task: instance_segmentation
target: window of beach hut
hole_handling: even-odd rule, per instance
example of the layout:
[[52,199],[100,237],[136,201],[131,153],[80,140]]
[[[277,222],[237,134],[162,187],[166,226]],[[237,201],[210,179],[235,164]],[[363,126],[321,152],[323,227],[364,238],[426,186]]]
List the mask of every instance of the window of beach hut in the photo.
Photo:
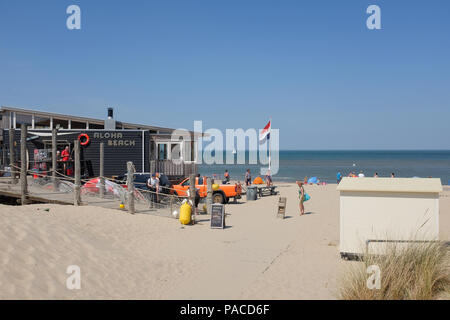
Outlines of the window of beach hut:
[[168,160],[167,145],[166,143],[159,143],[158,146],[158,159],[161,160]]
[[180,160],[181,156],[181,143],[172,143],[171,146],[171,159],[174,160]]
[[26,114],[24,114],[16,113],[16,127],[20,127],[22,123],[23,124],[25,124],[29,127],[27,128],[31,128],[32,124],[32,115]]
[[35,116],[34,119],[34,128],[37,129],[50,129],[50,118],[48,117]]

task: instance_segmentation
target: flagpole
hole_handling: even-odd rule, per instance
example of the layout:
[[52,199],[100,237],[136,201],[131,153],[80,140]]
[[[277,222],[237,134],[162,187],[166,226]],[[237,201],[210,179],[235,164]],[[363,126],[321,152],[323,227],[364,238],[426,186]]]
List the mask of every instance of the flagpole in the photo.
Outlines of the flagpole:
[[270,129],[269,134],[269,170],[271,176],[271,131],[272,123],[272,119],[270,116],[270,126],[269,131]]

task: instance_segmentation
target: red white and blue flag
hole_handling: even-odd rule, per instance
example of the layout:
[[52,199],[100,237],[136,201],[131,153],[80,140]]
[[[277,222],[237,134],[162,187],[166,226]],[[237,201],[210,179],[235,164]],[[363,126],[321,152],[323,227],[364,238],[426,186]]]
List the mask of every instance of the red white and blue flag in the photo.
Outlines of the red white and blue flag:
[[270,139],[271,121],[269,121],[269,122],[260,133],[260,138],[259,136],[260,143],[264,143],[265,141]]

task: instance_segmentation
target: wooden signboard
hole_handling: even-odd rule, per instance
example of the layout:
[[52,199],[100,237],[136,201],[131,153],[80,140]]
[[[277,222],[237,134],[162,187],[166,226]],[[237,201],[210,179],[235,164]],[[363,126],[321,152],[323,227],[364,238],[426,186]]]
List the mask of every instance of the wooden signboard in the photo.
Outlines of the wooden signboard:
[[286,208],[287,198],[285,197],[280,197],[279,200],[278,204],[278,208],[277,217],[280,218],[285,218]]
[[215,228],[224,229],[225,227],[225,206],[222,204],[212,204],[211,217],[211,228]]

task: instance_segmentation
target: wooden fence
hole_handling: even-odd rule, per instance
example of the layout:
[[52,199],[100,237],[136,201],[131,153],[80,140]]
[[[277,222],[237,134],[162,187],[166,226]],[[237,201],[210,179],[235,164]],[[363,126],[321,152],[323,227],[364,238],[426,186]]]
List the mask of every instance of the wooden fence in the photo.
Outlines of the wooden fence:
[[196,163],[187,163],[183,162],[177,163],[170,160],[151,160],[150,163],[150,172],[159,172],[163,173],[169,177],[178,177],[176,178],[186,177],[192,174],[197,174],[198,171]]

